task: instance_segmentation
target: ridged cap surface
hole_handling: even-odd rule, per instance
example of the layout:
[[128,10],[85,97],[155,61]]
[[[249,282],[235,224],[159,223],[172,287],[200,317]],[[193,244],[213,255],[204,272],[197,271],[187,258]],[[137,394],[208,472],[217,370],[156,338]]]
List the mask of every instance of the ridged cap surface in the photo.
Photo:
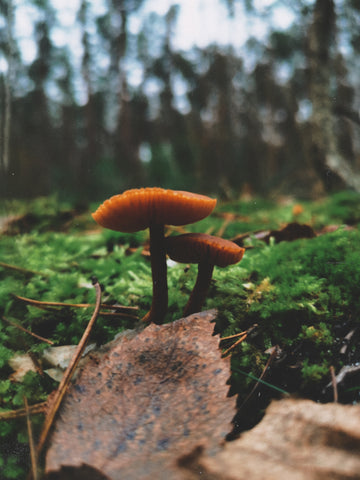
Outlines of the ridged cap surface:
[[216,205],[216,200],[203,195],[182,191],[169,190],[156,187],[146,188],[128,190],[121,194],[113,196],[100,205],[92,215],[95,221],[103,227],[114,230],[124,232],[134,232],[148,228],[152,224],[177,225],[184,225],[196,222],[204,218],[210,214]]
[[237,263],[242,259],[245,249],[230,241],[222,238],[200,233],[190,233],[166,238],[166,249],[167,253],[172,260],[182,263],[198,263],[206,261],[220,267],[225,267],[231,264]]

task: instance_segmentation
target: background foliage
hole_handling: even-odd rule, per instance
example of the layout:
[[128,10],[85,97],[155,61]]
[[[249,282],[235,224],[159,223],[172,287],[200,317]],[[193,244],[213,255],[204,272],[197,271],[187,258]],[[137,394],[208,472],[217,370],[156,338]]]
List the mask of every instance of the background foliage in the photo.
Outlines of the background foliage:
[[[272,15],[284,2],[224,1],[239,30],[260,19],[268,28],[264,40],[250,35],[242,50],[230,45],[211,44],[202,49],[195,47],[185,52],[174,47],[173,34],[181,8],[170,1],[166,14],[144,13],[143,7],[151,4],[151,0],[104,0],[104,7],[99,14],[94,1],[80,0],[75,24],[82,43],[76,61],[68,41],[60,47],[55,35],[67,36],[59,22],[59,12],[50,0],[0,1],[0,78],[1,90],[0,133],[2,139],[0,157],[0,193],[6,197],[29,197],[56,192],[86,201],[105,197],[129,187],[154,185],[217,193],[228,199],[250,191],[263,194],[291,193],[305,197],[316,196],[346,185],[359,190],[360,133],[359,108],[359,42],[360,11],[358,2],[353,0],[300,0],[287,6],[295,20],[289,27],[276,29],[271,22]],[[25,61],[23,41],[15,28],[17,19],[23,16],[31,26],[28,41],[35,42],[36,52],[33,60]],[[131,26],[135,18],[142,27],[136,33]],[[135,70],[139,78],[134,82]]]

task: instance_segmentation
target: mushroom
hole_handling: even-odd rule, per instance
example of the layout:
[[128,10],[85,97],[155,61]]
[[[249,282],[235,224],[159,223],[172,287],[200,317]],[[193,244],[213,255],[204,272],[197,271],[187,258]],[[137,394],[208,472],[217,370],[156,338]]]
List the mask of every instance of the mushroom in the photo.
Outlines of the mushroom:
[[164,225],[183,225],[196,222],[204,218],[210,214],[216,205],[216,200],[206,196],[183,191],[175,191],[155,187],[128,190],[121,194],[113,196],[100,205],[92,215],[95,221],[105,228],[123,232],[134,232],[149,228],[150,232],[150,248],[153,288],[153,297],[150,311],[144,316],[143,321],[161,324],[166,314],[168,301],[167,272],[164,230]]
[[184,316],[200,311],[206,297],[211,281],[214,266],[225,267],[231,264],[237,263],[242,259],[245,249],[231,241],[205,234],[199,233],[191,233],[187,234],[165,238],[167,255],[173,260],[182,263],[198,263],[198,274],[194,288],[184,310]]

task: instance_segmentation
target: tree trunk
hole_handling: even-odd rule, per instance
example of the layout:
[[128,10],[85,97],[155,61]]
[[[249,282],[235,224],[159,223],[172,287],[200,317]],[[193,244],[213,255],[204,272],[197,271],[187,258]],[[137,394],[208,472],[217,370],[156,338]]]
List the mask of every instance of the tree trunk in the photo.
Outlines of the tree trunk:
[[336,93],[332,84],[335,79],[334,70],[334,55],[332,51],[334,47],[336,34],[336,17],[334,0],[316,0],[314,8],[313,21],[309,29],[308,40],[309,92],[309,96],[312,103],[313,111],[311,121],[311,129],[312,135],[310,153],[313,164],[324,184],[326,190],[330,190],[335,187],[344,186],[350,187],[360,192],[360,172],[354,172],[349,162],[343,156],[338,146],[338,140],[336,132],[336,120],[333,111]]

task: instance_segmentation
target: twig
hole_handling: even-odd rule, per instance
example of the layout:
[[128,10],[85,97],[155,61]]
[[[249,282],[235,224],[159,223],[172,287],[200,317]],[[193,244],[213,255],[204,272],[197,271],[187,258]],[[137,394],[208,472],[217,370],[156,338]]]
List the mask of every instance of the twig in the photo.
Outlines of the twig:
[[[342,383],[342,382],[346,380],[346,377],[348,377],[356,373],[356,374],[360,371],[360,367],[359,363],[354,365],[347,365],[343,366],[335,377],[336,385],[338,385]],[[333,385],[333,381],[330,381],[326,386],[324,390],[331,388]]]
[[[13,294],[15,298],[26,303],[34,306],[38,308],[56,307],[79,308],[85,308],[94,307],[95,304],[85,303],[76,304],[60,302],[53,302],[36,300],[28,298]],[[99,315],[105,315],[120,316],[118,315],[129,317],[138,318],[125,312],[127,311],[134,312],[138,310],[138,307],[127,306],[114,304],[115,305],[101,304],[100,307],[104,309],[115,310],[119,310],[116,312],[100,312],[99,310]]]
[[240,336],[245,335],[246,335],[248,331],[247,330],[236,334],[225,337],[220,338],[220,342],[221,342],[232,339],[237,338]]
[[35,370],[39,375],[44,376],[44,372],[41,364],[39,360],[37,355],[34,352],[28,351],[28,355],[32,362],[35,368]]
[[247,338],[248,334],[247,332],[244,332],[242,336],[232,345],[222,353],[222,356],[225,357],[230,352],[237,346],[241,343]]
[[17,271],[21,273],[35,275],[48,276],[48,275],[42,272],[40,272],[28,269],[14,265],[5,263],[4,262],[0,262],[0,267],[1,267],[12,270]]
[[[23,417],[27,415],[25,409],[16,409],[18,410],[13,410],[2,412],[0,412],[0,421],[4,420],[5,421]],[[29,406],[28,405],[28,410],[31,415],[37,414],[44,413],[47,407],[47,402],[44,402]]]
[[129,314],[131,313],[117,312],[109,312],[99,311],[99,316],[110,317],[119,317],[131,319],[136,321],[139,320],[139,317],[135,315]]
[[39,340],[44,342],[50,345],[55,345],[53,344],[55,343],[50,340],[36,334],[32,332],[20,325],[10,320],[3,316],[2,315],[1,319],[9,324],[28,334]]
[[247,330],[231,336],[221,338],[220,341],[221,342],[235,338],[241,337],[237,340],[237,341],[221,354],[224,357],[238,345],[244,341],[248,336],[251,333],[256,329],[258,325],[256,324],[255,324]]
[[26,415],[27,428],[28,434],[30,453],[31,463],[32,479],[34,480],[38,480],[37,458],[36,451],[33,438],[32,428],[30,416],[30,412],[27,400],[27,399],[24,395],[24,403]]
[[38,457],[41,453],[48,436],[50,430],[63,398],[66,392],[74,372],[81,358],[98,315],[101,303],[101,288],[97,280],[93,283],[96,290],[96,302],[93,314],[86,328],[68,367],[67,368],[56,392],[49,406],[49,411],[46,417],[37,448]]

